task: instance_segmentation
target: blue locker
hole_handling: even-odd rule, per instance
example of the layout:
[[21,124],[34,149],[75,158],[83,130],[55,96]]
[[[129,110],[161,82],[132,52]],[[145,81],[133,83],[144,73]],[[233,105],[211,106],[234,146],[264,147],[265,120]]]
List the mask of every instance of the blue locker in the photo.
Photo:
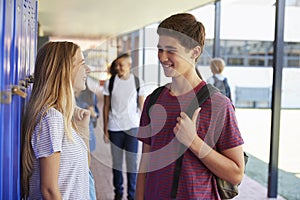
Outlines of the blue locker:
[[[11,103],[6,103],[1,105],[2,125],[2,131],[1,135],[2,143],[1,147],[2,153],[2,168],[1,166],[2,172],[2,199],[12,199],[13,195],[13,189],[12,191],[13,185],[12,179],[13,173],[12,174],[13,165],[12,144],[12,128],[11,114],[12,116],[11,107]],[[13,1],[4,0],[4,21],[3,19],[4,27],[4,33],[3,40],[4,38],[3,49],[3,60],[2,71],[3,69],[2,78],[3,78],[2,83],[2,88],[3,88],[2,92],[8,92],[7,95],[9,96],[11,81],[11,61],[13,42],[13,33],[14,11],[14,5]]]
[[0,91],[1,97],[0,108],[0,199],[10,200],[11,199],[20,199],[21,194],[20,181],[20,163],[21,141],[20,128],[21,130],[21,114],[26,100],[13,92],[12,87],[24,94],[29,89],[25,89],[26,77],[33,73],[34,60],[36,52],[37,24],[37,0],[3,0],[0,5],[0,19],[1,23],[0,42]]
[[[2,68],[4,62],[3,59],[4,58],[3,53],[3,48],[4,38],[3,40],[4,34],[4,26],[3,22],[4,16],[4,2],[3,0],[0,4],[0,23],[1,21],[0,28],[0,92],[3,91],[3,85],[4,87],[3,78],[3,66]],[[2,104],[0,104],[0,159],[0,197],[2,197],[3,189],[2,190],[3,180],[3,171],[2,173],[3,165],[2,157],[3,135],[3,117]],[[2,102],[2,98],[4,97],[4,94],[1,93],[1,95],[0,97]]]

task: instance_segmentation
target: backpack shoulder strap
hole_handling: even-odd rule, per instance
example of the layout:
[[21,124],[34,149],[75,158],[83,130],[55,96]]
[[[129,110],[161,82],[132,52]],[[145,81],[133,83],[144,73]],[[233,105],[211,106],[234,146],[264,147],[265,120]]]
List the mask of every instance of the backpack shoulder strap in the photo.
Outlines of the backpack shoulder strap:
[[191,118],[195,110],[203,104],[207,99],[211,97],[214,93],[220,91],[217,88],[210,84],[206,84],[198,91],[195,98],[194,98],[189,106],[186,111],[186,114]]
[[212,77],[214,80],[215,81],[219,80],[218,79],[214,74]]
[[109,82],[108,88],[110,96],[111,96],[113,88],[113,86],[115,78],[116,75],[114,75],[110,77]]
[[[218,89],[212,85],[210,84],[205,84],[198,92],[195,97],[186,111],[190,118],[192,116],[194,111],[205,101],[211,96],[212,96],[213,93],[218,92]],[[161,86],[157,88],[149,95],[149,100],[145,108],[147,114],[149,118],[150,116],[150,110],[151,108],[155,103],[160,94],[165,87],[166,86]]]
[[116,75],[114,75],[110,77],[109,82],[108,88],[110,97],[110,111],[111,109],[111,98],[113,87],[114,82],[115,78]]
[[137,109],[139,106],[139,94],[140,86],[140,82],[138,77],[134,75],[135,87],[136,85],[137,98],[136,103],[137,101]]
[[134,75],[135,84],[137,92],[138,93],[139,93],[140,87],[140,82],[138,77]]
[[153,105],[154,105],[160,94],[163,90],[165,87],[166,86],[161,86],[157,88],[150,94],[148,103],[147,104],[145,108],[146,109],[146,113],[148,116],[150,120],[150,110]]
[[[198,91],[195,98],[194,98],[189,106],[186,111],[186,114],[191,118],[195,110],[199,107],[209,98],[216,92],[219,90],[210,84],[206,84]],[[171,194],[171,198],[176,199],[179,181],[182,165],[184,153],[183,152],[185,149],[184,145],[181,145],[179,153],[183,153],[181,155],[176,161],[174,172],[172,187]]]
[[217,85],[219,81],[219,80],[214,74],[212,77],[214,81],[212,85],[214,86],[218,86]]
[[228,83],[228,81],[226,77],[225,77],[223,81],[225,88],[225,92],[227,97],[231,100],[232,100],[231,97],[231,89]]

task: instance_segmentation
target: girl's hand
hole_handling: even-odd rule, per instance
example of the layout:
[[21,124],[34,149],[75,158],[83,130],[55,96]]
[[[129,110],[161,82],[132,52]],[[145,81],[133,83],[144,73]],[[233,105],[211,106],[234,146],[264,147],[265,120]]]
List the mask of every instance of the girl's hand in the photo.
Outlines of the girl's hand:
[[74,115],[75,123],[78,128],[80,132],[85,133],[87,131],[88,133],[89,128],[90,116],[91,114],[89,110],[84,109],[77,107],[75,107]]

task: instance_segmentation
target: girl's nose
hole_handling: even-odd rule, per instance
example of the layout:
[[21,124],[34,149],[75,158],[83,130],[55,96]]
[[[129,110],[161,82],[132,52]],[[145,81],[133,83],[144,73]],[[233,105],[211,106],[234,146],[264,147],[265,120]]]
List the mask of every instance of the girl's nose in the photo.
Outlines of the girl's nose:
[[87,65],[85,65],[86,73],[90,73],[91,71],[90,67]]

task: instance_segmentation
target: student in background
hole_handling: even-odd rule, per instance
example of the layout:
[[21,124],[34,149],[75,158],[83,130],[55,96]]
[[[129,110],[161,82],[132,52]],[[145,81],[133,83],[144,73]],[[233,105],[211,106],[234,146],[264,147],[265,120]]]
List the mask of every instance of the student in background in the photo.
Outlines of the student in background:
[[96,141],[95,130],[94,130],[97,124],[99,113],[97,106],[97,98],[95,93],[89,89],[87,82],[86,85],[86,89],[76,94],[75,93],[76,98],[76,102],[79,107],[86,109],[90,111],[91,115],[89,126],[90,133],[89,136],[89,144],[90,152],[93,152],[96,148]]
[[207,83],[209,83],[213,85],[219,89],[221,93],[228,97],[231,101],[231,91],[227,78],[221,73],[223,72],[225,67],[225,63],[223,59],[221,58],[212,58],[210,62],[210,68],[213,75],[207,79]]
[[127,179],[127,200],[133,200],[135,195],[137,164],[138,141],[136,137],[138,129],[140,117],[140,112],[143,106],[144,98],[144,89],[139,85],[142,85],[141,81],[131,73],[131,68],[132,62],[130,54],[122,54],[112,63],[111,70],[113,70],[113,76],[105,83],[103,91],[104,98],[103,115],[103,129],[105,142],[110,142],[113,165],[113,181],[115,197],[113,198],[116,200],[121,200],[123,196],[123,174],[122,170],[123,162],[123,155],[125,152]]
[[90,114],[88,110],[78,108],[75,103],[74,92],[84,90],[87,74],[90,70],[85,63],[82,52],[79,46],[71,42],[49,42],[40,48],[37,54],[34,73],[34,82],[30,98],[25,110],[22,123],[22,168],[21,172],[22,186],[22,196],[31,199],[89,199],[89,179],[88,150],[85,141],[88,141],[89,124]]
[[[136,200],[171,199],[183,200],[188,199],[220,199],[216,184],[215,175],[234,184],[241,183],[244,171],[243,140],[240,133],[231,101],[218,92],[213,94],[201,104],[201,108],[196,109],[191,118],[184,112],[195,97],[195,93],[199,92],[206,84],[198,75],[196,71],[196,62],[203,51],[205,38],[205,28],[193,15],[186,13],[179,13],[171,16],[161,22],[158,27],[157,32],[159,36],[158,45],[158,57],[166,76],[173,80],[165,86],[149,111],[146,108],[151,96],[146,98],[142,113],[138,136],[139,140],[143,142],[143,149],[137,181]],[[177,166],[176,160],[183,154],[181,170],[176,191],[173,194],[174,172]],[[185,148],[181,152],[181,147]]]

